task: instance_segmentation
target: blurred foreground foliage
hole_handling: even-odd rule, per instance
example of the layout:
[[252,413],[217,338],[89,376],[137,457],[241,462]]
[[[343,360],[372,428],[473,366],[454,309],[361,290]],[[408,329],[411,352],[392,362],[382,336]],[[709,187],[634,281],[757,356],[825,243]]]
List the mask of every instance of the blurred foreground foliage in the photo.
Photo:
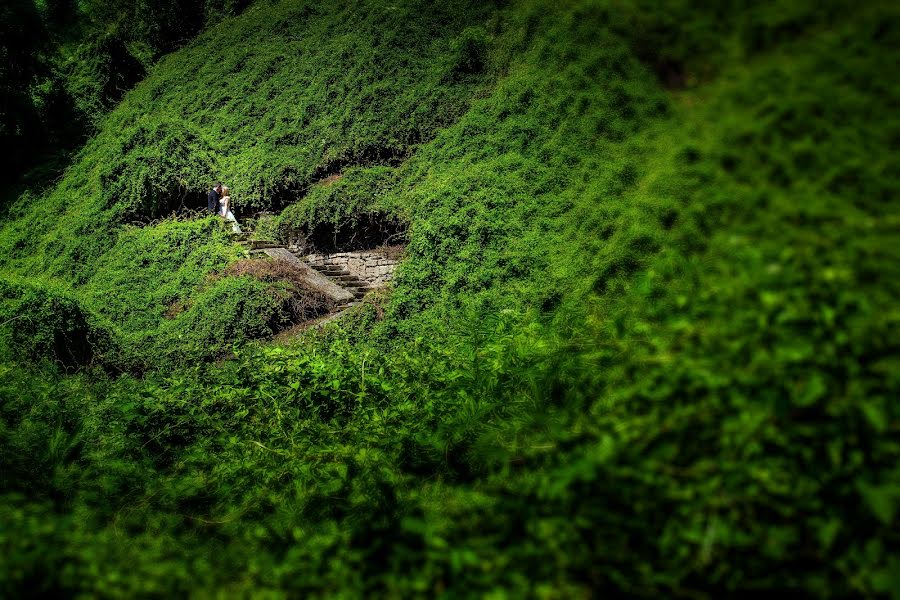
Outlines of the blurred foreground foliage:
[[[590,597],[596,593],[705,597],[782,590],[823,597],[898,595],[900,493],[897,194],[898,85],[883,66],[900,33],[897,9],[875,2],[846,7],[795,2],[702,10],[684,3],[588,2],[555,6],[528,2],[474,12],[372,3],[370,11],[261,2],[167,59],[116,110],[55,189],[20,197],[0,232],[0,250],[6,260],[0,319],[41,314],[31,347],[7,327],[0,377],[0,587],[6,594],[170,595]],[[239,182],[239,196],[264,209],[289,205],[272,227],[340,223],[377,210],[409,222],[409,244],[393,288],[336,324],[286,345],[243,344],[229,360],[217,361],[233,343],[270,335],[264,316],[277,305],[271,283],[227,266],[240,258],[212,219],[153,219],[177,191],[199,192],[208,174],[220,169]],[[101,365],[143,373],[112,376],[91,365],[71,375],[16,352],[53,359],[48,331],[82,331],[82,322],[106,328],[111,344]],[[247,91],[213,102],[197,92],[226,69],[245,76]],[[258,55],[243,56],[240,44],[216,44],[232,34],[262,38]],[[290,43],[316,57],[315,65],[274,56]],[[226,139],[216,153],[201,141]],[[327,95],[342,81],[341,103]]]

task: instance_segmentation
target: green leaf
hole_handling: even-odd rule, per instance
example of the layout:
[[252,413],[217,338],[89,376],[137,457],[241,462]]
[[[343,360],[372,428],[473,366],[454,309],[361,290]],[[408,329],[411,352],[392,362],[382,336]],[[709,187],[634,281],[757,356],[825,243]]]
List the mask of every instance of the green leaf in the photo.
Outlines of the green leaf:
[[860,403],[860,408],[869,423],[878,433],[882,433],[886,431],[888,427],[888,419],[881,403],[874,400],[866,400]]
[[820,374],[816,373],[808,380],[800,393],[794,397],[794,404],[802,407],[806,407],[810,406],[823,397],[827,390],[824,379]]
[[819,528],[818,535],[821,546],[826,551],[830,549],[833,544],[835,539],[841,528],[841,522],[837,519],[831,519]]
[[897,509],[898,500],[900,500],[900,486],[874,486],[860,481],[857,488],[870,509],[880,521],[887,525],[892,523]]

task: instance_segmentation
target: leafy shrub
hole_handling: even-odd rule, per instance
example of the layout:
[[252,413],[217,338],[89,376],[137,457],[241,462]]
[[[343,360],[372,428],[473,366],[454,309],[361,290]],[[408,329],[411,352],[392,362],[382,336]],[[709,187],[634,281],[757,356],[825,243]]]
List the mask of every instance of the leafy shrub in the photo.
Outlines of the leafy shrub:
[[464,30],[457,39],[453,40],[452,48],[453,56],[452,74],[457,77],[462,77],[483,72],[487,66],[488,54],[488,39],[485,31],[481,28],[469,27]]
[[81,291],[87,303],[93,310],[115,322],[115,329],[121,337],[119,361],[129,369],[140,370],[205,358],[218,357],[252,339],[267,337],[302,318],[309,317],[329,308],[325,300],[298,287],[296,273],[288,267],[268,265],[266,261],[241,261],[242,252],[232,244],[226,226],[217,218],[182,220],[172,218],[149,227],[129,227],[122,230],[114,246],[95,264],[96,270]]
[[17,279],[0,279],[0,322],[3,328],[3,344],[9,356],[15,356],[24,361],[40,362],[46,360],[56,362],[65,367],[76,367],[90,364],[111,348],[108,333],[90,313],[86,311],[74,297],[52,285],[44,285]]
[[286,308],[291,317],[291,322],[298,323],[312,319],[334,308],[334,302],[328,297],[321,293],[307,288],[305,273],[298,267],[284,261],[272,260],[248,259],[232,263],[225,271],[225,276],[249,276],[264,282],[284,284],[287,295],[285,300]]
[[204,191],[215,179],[216,159],[205,136],[186,122],[179,120],[169,120],[165,122],[144,118],[119,133],[110,153],[118,159],[102,165],[99,180],[102,191],[102,200],[106,207],[115,207],[118,213],[131,218],[155,218],[168,215],[179,209],[196,208]]
[[387,167],[356,168],[349,168],[339,176],[311,187],[301,199],[285,208],[275,219],[277,230],[277,238],[285,242],[305,247],[310,251],[344,251],[370,248],[385,243],[404,241],[406,227],[395,198],[390,195],[392,185],[396,185],[394,169]]
[[248,277],[220,278],[201,288],[192,296],[188,308],[173,318],[162,322],[158,329],[146,336],[152,344],[153,353],[147,359],[151,365],[175,364],[195,360],[208,360],[222,356],[224,349],[238,347],[250,340],[269,337],[291,323],[292,314],[286,310],[291,306],[292,295],[282,288],[266,284]]
[[138,59],[132,56],[123,40],[111,34],[107,34],[86,41],[78,47],[70,58],[59,67],[62,83],[74,106],[75,113],[81,116],[84,121],[83,126],[94,128],[98,127],[110,109],[121,100],[125,93],[145,76],[145,68]]

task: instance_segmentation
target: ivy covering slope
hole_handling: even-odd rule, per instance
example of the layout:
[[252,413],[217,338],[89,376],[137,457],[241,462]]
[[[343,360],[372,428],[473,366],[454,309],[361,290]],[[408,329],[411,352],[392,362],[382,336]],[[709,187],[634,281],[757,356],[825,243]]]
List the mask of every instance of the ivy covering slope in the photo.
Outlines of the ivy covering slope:
[[[261,146],[207,154],[234,178],[244,175],[247,202],[303,196],[282,218],[304,225],[376,209],[408,219],[410,245],[391,294],[336,326],[288,345],[248,347],[226,362],[113,378],[92,370],[69,376],[6,359],[0,380],[0,443],[5,589],[105,595],[242,594],[332,596],[405,596],[589,597],[594,593],[710,597],[742,591],[795,590],[811,596],[888,596],[900,589],[898,390],[897,153],[897,79],[882,72],[888,48],[898,47],[898,12],[880,4],[796,3],[700,10],[672,3],[665,12],[639,2],[519,3],[458,17],[439,78],[415,77],[415,61],[398,68],[413,80],[447,86],[420,137],[409,137],[403,118],[387,121],[351,100],[345,127],[371,123],[305,163],[303,142],[289,149]],[[30,199],[2,232],[11,271],[83,278],[65,296],[67,313],[86,323],[121,281],[142,293],[141,306],[156,306],[159,286],[134,283],[128,243],[161,248],[148,254],[148,282],[192,281],[156,254],[209,221],[118,228],[121,211],[107,221],[112,240],[80,263],[28,258],[26,234],[46,227],[46,200]],[[201,55],[196,45],[169,58],[109,119],[121,125],[129,106],[174,107],[151,82],[168,68],[189,82]],[[295,7],[260,3],[221,30],[258,23],[260,43],[292,28],[278,17]],[[251,102],[212,116],[197,105],[182,116],[199,140]],[[72,223],[105,189],[75,166],[57,190],[96,189],[65,223]],[[62,227],[33,247],[91,248],[103,235],[61,235]],[[201,152],[170,153],[161,168],[204,176]],[[128,186],[141,171],[110,149],[108,165],[125,164],[107,185]],[[413,27],[431,13],[409,4],[389,27]],[[225,243],[209,233],[224,253],[191,271],[197,278],[228,259]],[[345,178],[329,187],[314,183],[324,174],[347,167]],[[271,157],[258,180],[249,176],[254,154]],[[405,140],[404,152],[368,153],[362,148],[392,147],[391,138]],[[16,279],[3,289],[4,302],[14,301],[25,284]],[[355,32],[361,13],[334,9]],[[154,331],[152,312],[131,331]],[[107,319],[128,309],[110,301]],[[148,128],[171,127],[148,116]]]
[[[31,277],[49,277],[73,288],[90,310],[106,318],[118,345],[113,353],[98,350],[96,363],[141,368],[172,364],[179,356],[222,355],[236,342],[272,334],[285,319],[271,290],[254,285],[237,288],[231,280],[209,280],[237,258],[225,235],[211,235],[212,222],[157,223],[153,221],[205,205],[205,192],[214,180],[227,181],[245,215],[252,208],[279,208],[304,195],[311,184],[347,165],[359,168],[395,164],[465,111],[473,94],[486,79],[486,35],[483,26],[491,8],[449,3],[356,4],[262,3],[208,30],[186,48],[162,59],[147,78],[109,115],[58,184],[47,190],[24,194],[12,208],[0,234],[0,250],[7,273]],[[227,332],[218,325],[220,310],[179,316],[174,327],[163,318],[172,305],[209,305],[212,298],[233,308],[245,298],[271,316],[263,322],[239,308]],[[203,332],[218,327],[216,338]],[[371,204],[372,190],[367,189],[366,204]]]

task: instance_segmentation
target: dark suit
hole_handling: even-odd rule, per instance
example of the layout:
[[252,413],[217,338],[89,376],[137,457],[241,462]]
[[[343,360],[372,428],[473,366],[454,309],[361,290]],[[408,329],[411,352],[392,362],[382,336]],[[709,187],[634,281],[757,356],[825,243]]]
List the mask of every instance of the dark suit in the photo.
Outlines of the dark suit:
[[218,212],[220,195],[215,189],[211,189],[208,194],[208,210],[214,214]]

